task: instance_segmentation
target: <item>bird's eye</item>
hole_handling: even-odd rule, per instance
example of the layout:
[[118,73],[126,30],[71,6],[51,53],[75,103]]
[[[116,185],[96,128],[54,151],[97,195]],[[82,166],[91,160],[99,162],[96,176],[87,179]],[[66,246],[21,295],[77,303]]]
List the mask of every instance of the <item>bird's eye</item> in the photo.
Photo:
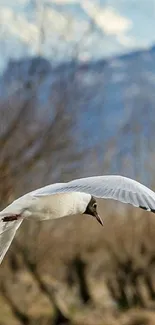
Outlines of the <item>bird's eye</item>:
[[97,203],[94,203],[93,206],[95,208],[97,208]]

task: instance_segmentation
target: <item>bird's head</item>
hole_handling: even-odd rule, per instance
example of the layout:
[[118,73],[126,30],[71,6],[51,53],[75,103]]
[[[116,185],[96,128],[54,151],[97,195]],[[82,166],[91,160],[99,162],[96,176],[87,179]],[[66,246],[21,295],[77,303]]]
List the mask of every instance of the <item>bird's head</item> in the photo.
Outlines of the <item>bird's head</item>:
[[98,222],[103,226],[103,222],[97,211],[97,203],[94,197],[92,195],[91,198],[88,204],[84,213],[85,214],[91,215],[91,216],[95,217]]

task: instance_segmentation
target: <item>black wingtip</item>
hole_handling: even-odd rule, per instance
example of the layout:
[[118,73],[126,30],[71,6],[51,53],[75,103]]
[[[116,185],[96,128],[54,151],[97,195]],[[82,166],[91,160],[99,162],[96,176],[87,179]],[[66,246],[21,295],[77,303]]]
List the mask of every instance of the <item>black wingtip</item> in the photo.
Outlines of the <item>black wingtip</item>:
[[143,206],[139,206],[141,209],[155,213],[155,209],[153,209],[149,208],[149,209]]

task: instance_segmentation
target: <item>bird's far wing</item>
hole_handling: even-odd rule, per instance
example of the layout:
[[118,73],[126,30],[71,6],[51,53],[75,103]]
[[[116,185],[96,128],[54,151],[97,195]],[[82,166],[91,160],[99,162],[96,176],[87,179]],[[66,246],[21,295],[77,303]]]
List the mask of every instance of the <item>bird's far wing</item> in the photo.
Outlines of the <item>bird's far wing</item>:
[[[35,197],[50,195],[59,193],[66,184],[69,184],[67,183],[56,183],[54,184],[48,185],[44,187],[40,188],[29,193],[27,193]],[[27,195],[26,193],[25,197]]]
[[1,218],[0,221],[0,263],[1,263],[5,255],[9,248],[17,230],[19,227],[22,221],[22,220],[13,221],[9,222],[3,222]]
[[54,187],[54,185],[49,186],[42,189],[42,192],[36,192],[36,196],[52,195],[56,193],[71,192],[83,192],[88,193],[98,198],[104,198],[117,200],[124,203],[128,203],[134,205],[132,206],[140,207],[149,211],[155,212],[155,192],[154,192],[145,186],[140,183],[136,181],[122,176],[114,175],[109,175],[107,176],[97,176],[79,179],[66,183],[59,184],[59,186]]

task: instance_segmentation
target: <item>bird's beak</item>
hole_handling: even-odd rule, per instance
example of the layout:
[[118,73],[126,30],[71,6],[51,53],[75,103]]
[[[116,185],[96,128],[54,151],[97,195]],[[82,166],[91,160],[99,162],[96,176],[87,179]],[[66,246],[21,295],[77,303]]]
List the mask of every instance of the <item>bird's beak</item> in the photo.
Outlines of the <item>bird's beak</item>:
[[95,216],[96,218],[99,223],[103,226],[103,222],[101,218],[97,212],[96,211]]

